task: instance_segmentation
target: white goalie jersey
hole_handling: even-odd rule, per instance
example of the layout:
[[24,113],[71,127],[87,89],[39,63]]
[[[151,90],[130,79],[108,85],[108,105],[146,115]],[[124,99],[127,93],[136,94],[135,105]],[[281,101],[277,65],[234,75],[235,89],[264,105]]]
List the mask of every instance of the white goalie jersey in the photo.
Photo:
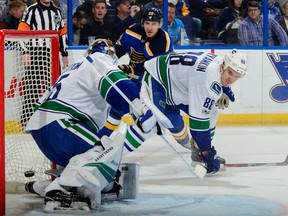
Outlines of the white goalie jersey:
[[105,100],[105,95],[109,89],[109,86],[103,84],[103,80],[104,76],[108,76],[114,72],[119,72],[117,65],[113,62],[112,58],[107,58],[106,54],[97,52],[85,58],[84,58],[73,64],[67,69],[65,71],[58,79],[51,90],[46,92],[44,96],[39,100],[36,106],[36,111],[31,118],[26,128],[26,131],[38,129],[50,123],[55,120],[62,119],[72,119],[84,121],[97,131],[104,125],[107,117],[107,112],[109,105]]

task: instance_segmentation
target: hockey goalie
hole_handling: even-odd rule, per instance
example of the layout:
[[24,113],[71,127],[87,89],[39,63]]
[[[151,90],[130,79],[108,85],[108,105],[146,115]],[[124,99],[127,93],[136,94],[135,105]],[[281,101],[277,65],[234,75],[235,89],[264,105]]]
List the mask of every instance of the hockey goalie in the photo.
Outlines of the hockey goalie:
[[[104,192],[114,192],[118,197],[120,192],[125,190],[125,185],[119,185],[119,175],[124,177],[118,173],[123,152],[129,152],[134,150],[144,142],[143,136],[154,128],[156,124],[156,120],[152,113],[141,100],[136,85],[117,67],[113,48],[107,39],[97,39],[87,50],[85,57],[73,64],[63,72],[51,89],[46,92],[36,105],[35,110],[26,127],[26,132],[30,133],[40,149],[50,161],[63,168],[62,172],[57,175],[55,181],[37,182],[30,182],[26,184],[26,191],[44,196],[44,212],[65,212],[99,210],[101,205],[101,199]],[[122,116],[129,113],[133,116],[137,124],[127,127],[125,123],[120,123]]]

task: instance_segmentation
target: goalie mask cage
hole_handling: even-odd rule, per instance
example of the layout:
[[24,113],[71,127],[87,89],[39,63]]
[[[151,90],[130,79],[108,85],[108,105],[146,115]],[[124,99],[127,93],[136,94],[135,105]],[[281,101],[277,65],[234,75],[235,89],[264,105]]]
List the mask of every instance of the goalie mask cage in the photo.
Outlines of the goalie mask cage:
[[[48,178],[44,171],[51,168],[51,164],[38,148],[31,135],[24,132],[26,124],[33,112],[34,103],[43,93],[48,88],[55,82],[60,73],[59,62],[59,39],[56,31],[28,31],[6,30],[0,30],[0,94],[0,158],[1,169],[6,171],[0,173],[0,215],[5,215],[5,193],[18,192],[24,191],[24,184],[29,181]],[[34,176],[29,178],[24,176],[24,171],[34,171]],[[29,54],[30,58],[29,64],[24,59]]]

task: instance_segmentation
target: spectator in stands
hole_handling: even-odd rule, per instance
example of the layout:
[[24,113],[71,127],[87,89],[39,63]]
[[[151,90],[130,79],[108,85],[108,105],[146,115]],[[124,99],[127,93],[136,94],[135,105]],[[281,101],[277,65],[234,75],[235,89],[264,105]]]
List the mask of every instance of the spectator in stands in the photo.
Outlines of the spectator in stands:
[[67,18],[67,5],[60,0],[52,0],[53,4],[61,10],[62,14],[62,17],[66,22]]
[[88,20],[87,25],[85,25],[81,32],[81,35],[79,45],[88,45],[88,37],[94,37],[93,39],[101,38],[106,39],[110,39],[115,38],[113,31],[113,26],[114,26],[107,14],[107,5],[108,7],[106,0],[96,0],[93,4],[92,11],[93,16],[89,17]]
[[23,2],[23,0],[13,0],[15,1],[11,1],[8,6],[9,10],[8,13],[4,14],[3,13],[2,20],[3,20],[0,25],[0,29],[18,29],[19,22],[26,8],[26,3]]
[[243,0],[229,0],[228,2],[228,6],[224,8],[221,12],[219,16],[218,28],[220,31],[224,30],[227,24],[237,18],[247,16],[246,13],[246,11],[243,4]]
[[[240,42],[241,45],[253,46],[262,46],[263,44],[263,18],[260,14],[260,5],[258,2],[254,1],[250,1],[247,5],[247,11],[248,15],[240,25],[238,31],[238,38]],[[277,21],[270,17],[268,17],[268,43],[269,47],[274,45],[274,40],[273,36],[275,35],[279,42],[281,46],[287,46],[288,44],[288,37],[284,30],[283,29]]]
[[72,21],[73,25],[73,45],[79,45],[81,33],[82,30],[87,23],[88,19],[88,17],[86,13],[84,11],[78,10],[73,15]]
[[176,14],[176,7],[173,3],[169,2],[168,5],[168,32],[174,44],[180,45],[181,37],[181,30],[184,31],[185,31],[184,25],[182,21],[179,19],[175,18]]
[[152,0],[137,0],[137,4],[138,2],[139,4],[144,6],[146,4],[150,2]]
[[[0,0],[0,19],[3,15],[3,13],[5,6],[6,8],[6,0]],[[1,19],[0,21],[2,21]]]
[[[84,1],[81,5],[77,7],[77,11],[80,10],[84,11],[89,16],[87,17],[91,17],[93,16],[93,12],[92,11],[93,5],[95,1],[96,0],[84,0]],[[110,2],[108,1],[110,0],[106,0],[106,4],[107,6],[111,6]],[[72,0],[74,1],[76,0]]]
[[[270,17],[274,19],[278,22],[279,22],[282,16],[281,9],[279,4],[277,0],[276,1],[274,0],[268,0],[268,13]],[[264,7],[263,6],[264,0],[262,0],[261,4],[260,2],[261,11],[261,15],[263,15],[264,11]]]
[[152,0],[152,1],[148,3],[143,6],[143,13],[149,8],[158,8],[161,12],[163,15],[163,0]]
[[190,14],[190,8],[189,1],[187,0],[169,0],[172,4],[173,2],[175,6],[176,4],[176,18],[180,19],[183,23],[189,40],[192,41],[197,33],[199,33],[201,30],[202,23],[201,20],[195,17],[192,17]]
[[[72,3],[72,13],[74,14],[77,9],[77,7],[78,7],[82,4],[82,0],[73,0]],[[68,0],[62,0],[62,2],[68,6]]]
[[92,12],[93,4],[94,0],[85,0],[84,2],[77,7],[76,11],[80,10],[85,12],[88,16],[89,17],[90,17],[94,14]]
[[282,28],[283,28],[287,35],[288,35],[288,1],[286,1],[285,3],[284,1],[283,8],[283,14],[284,14],[280,21],[279,22]]
[[221,12],[221,10],[225,8],[227,5],[227,1],[225,0],[189,0],[190,8],[190,15],[193,17],[199,18],[202,22],[202,32],[198,34],[201,38],[206,39],[215,39],[217,36],[215,30],[214,21],[215,17],[219,16]]
[[138,8],[140,8],[136,5],[131,6],[130,1],[128,0],[116,0],[115,6],[117,11],[113,22],[114,26],[115,26],[113,30],[115,35],[115,39],[117,40],[112,39],[113,43],[115,43],[118,39],[125,31],[128,27],[135,23],[138,23],[138,20],[134,18],[134,17],[138,11]]
[[[27,6],[29,6],[37,2],[37,0],[27,0],[26,2]],[[25,1],[26,0],[24,0],[24,1]]]
[[229,0],[228,3],[228,7],[225,7],[222,11],[216,24],[217,28],[215,28],[219,31],[218,38],[222,40],[224,43],[229,44],[239,44],[238,37],[238,28],[240,24],[244,19],[245,16],[246,18],[246,10],[244,9],[243,0]]
[[144,7],[143,3],[139,3],[142,1],[139,2],[139,0],[130,0],[130,3],[131,7],[135,5],[136,7],[137,5],[137,11],[135,15],[134,14],[134,18],[138,20],[138,22],[140,22],[142,17],[143,11],[143,5]]

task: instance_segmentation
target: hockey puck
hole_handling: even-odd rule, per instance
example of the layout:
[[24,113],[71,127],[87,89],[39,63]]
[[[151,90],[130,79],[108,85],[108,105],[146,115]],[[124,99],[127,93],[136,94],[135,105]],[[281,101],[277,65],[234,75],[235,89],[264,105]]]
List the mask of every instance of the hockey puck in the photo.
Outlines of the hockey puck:
[[24,172],[25,177],[33,177],[35,173],[34,172],[33,170],[29,170]]

